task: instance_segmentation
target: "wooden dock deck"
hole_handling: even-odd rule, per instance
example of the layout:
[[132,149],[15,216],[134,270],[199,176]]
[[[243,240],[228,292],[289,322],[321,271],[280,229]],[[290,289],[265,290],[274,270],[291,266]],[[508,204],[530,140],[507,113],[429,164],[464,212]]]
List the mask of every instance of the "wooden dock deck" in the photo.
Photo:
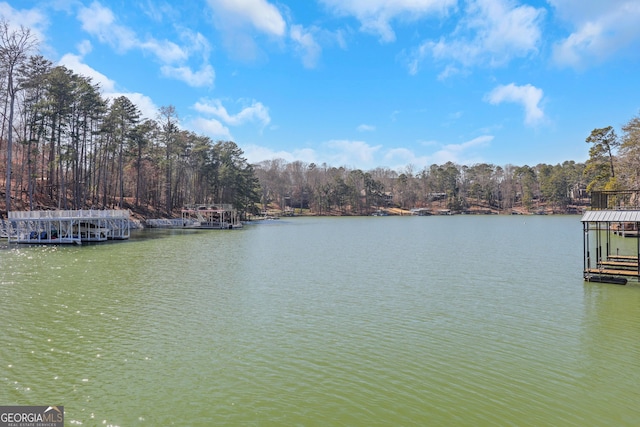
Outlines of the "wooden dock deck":
[[608,261],[609,260],[617,260],[633,262],[637,262],[638,260],[638,256],[626,255],[613,255],[611,254],[607,256]]
[[595,269],[586,269],[584,273],[600,275],[619,276],[638,277],[640,273],[636,270],[614,269],[599,269],[593,268]]
[[633,269],[638,270],[638,264],[637,262],[615,261],[603,261],[598,264],[604,268],[614,267],[612,268],[619,267],[625,269]]

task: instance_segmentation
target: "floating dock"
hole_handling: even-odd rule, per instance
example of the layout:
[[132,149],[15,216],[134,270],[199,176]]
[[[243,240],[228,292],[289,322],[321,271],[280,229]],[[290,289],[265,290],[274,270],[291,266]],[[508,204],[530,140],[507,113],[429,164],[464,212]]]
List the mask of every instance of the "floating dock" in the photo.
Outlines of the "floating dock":
[[[640,224],[640,190],[617,192],[593,192],[592,197],[592,209],[585,212],[581,220],[583,227],[583,256],[584,260],[583,275],[586,281],[611,283],[625,285],[629,279],[640,283],[640,239],[636,233],[628,233],[639,229]],[[635,237],[636,241],[635,245],[630,242],[623,237]],[[619,232],[625,230],[625,235]]]
[[108,240],[124,240],[130,238],[130,215],[128,210],[54,210],[50,211],[10,211],[5,222],[5,233],[10,243],[45,244],[80,244],[86,242],[102,242]]

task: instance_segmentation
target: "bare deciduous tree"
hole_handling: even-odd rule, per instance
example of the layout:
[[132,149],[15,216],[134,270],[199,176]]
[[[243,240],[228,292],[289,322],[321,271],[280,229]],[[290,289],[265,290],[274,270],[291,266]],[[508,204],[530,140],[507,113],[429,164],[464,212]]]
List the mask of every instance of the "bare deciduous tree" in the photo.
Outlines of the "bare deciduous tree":
[[13,124],[16,93],[20,90],[20,86],[16,78],[16,74],[18,67],[27,61],[29,52],[36,47],[37,42],[30,29],[22,26],[18,29],[12,28],[6,20],[0,20],[0,66],[6,77],[7,93],[9,108],[9,115],[7,125],[7,150],[6,183],[6,209],[8,212],[11,208],[11,186],[12,164],[13,138]]

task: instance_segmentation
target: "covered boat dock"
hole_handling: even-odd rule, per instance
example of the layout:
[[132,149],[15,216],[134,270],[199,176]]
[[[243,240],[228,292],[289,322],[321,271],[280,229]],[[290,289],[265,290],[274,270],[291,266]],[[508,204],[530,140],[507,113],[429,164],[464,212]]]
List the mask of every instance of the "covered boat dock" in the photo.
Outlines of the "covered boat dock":
[[108,240],[122,240],[130,238],[130,215],[128,210],[53,210],[49,211],[8,211],[8,219],[5,223],[5,230],[9,243],[46,244],[79,244],[85,242],[100,242]]
[[201,204],[197,205],[191,205],[185,206],[182,210],[182,228],[209,229],[228,229],[241,228],[242,224],[239,219],[238,214],[231,204]]
[[584,262],[583,273],[585,281],[626,284],[628,280],[640,281],[640,240],[636,234],[631,236],[636,238],[629,239],[618,232],[629,228],[637,230],[640,223],[640,209],[637,205],[640,200],[640,191],[612,192],[593,192],[592,197],[592,209],[585,212],[581,220],[583,227],[583,256]]

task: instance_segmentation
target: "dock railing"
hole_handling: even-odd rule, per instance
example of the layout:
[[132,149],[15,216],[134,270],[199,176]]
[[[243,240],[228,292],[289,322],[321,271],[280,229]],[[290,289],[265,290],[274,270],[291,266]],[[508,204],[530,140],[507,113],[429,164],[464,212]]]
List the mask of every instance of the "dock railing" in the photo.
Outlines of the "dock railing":
[[8,214],[9,219],[63,219],[86,218],[98,218],[121,219],[128,219],[130,215],[128,210],[96,210],[91,209],[87,210],[55,210],[33,211],[9,211]]
[[195,211],[201,210],[224,211],[233,211],[233,204],[219,203],[221,204],[195,204],[185,205],[182,211]]
[[640,190],[613,190],[609,191],[595,191],[591,192],[591,210],[640,210]]

